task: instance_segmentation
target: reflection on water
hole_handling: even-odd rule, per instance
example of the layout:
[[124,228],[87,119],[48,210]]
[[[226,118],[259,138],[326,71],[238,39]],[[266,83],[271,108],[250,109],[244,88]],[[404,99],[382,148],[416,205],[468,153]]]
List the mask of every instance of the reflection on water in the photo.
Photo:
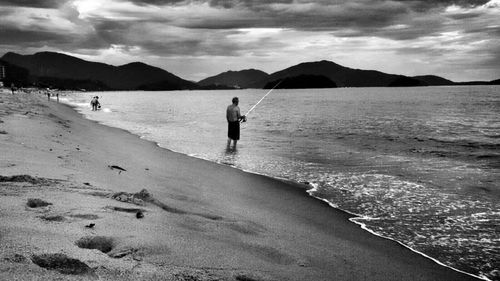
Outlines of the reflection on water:
[[227,145],[225,148],[223,153],[221,153],[220,163],[231,166],[236,166],[236,165],[238,162],[238,151],[237,146],[233,146]]

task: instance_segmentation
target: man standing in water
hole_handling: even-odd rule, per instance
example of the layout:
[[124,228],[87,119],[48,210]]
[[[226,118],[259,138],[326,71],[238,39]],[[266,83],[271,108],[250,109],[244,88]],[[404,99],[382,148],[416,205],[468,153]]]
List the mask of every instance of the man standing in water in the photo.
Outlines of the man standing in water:
[[246,117],[241,115],[239,107],[238,108],[239,100],[237,96],[232,99],[232,104],[227,107],[226,117],[228,122],[228,139],[227,146],[229,149],[232,140],[234,144],[233,148],[236,148],[236,144],[240,137],[240,120],[246,121]]

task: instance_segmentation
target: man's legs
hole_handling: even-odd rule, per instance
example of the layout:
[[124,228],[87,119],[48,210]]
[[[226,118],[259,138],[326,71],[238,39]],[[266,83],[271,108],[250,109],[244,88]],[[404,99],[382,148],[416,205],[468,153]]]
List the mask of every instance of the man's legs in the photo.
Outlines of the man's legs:
[[233,144],[233,147],[236,148],[237,140],[234,140],[230,138],[228,138],[227,144],[227,148],[230,148],[231,142],[232,140]]

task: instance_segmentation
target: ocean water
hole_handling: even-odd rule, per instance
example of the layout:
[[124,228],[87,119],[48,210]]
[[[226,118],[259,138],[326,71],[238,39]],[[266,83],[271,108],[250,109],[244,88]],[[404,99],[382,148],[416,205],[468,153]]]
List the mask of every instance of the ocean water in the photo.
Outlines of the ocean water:
[[[351,220],[374,234],[392,239],[445,265],[489,280],[500,280],[500,86],[459,86],[453,87],[379,88],[355,88],[290,90],[276,89],[252,111],[246,123],[242,124],[241,137],[236,150],[227,148],[225,111],[233,96],[239,96],[242,115],[268,91],[256,89],[227,91],[117,92],[74,93],[62,98],[88,118],[110,126],[122,128],[171,150],[253,172],[308,184],[310,195],[358,216]],[[90,111],[89,101],[93,95],[99,95],[103,110],[95,112]]]

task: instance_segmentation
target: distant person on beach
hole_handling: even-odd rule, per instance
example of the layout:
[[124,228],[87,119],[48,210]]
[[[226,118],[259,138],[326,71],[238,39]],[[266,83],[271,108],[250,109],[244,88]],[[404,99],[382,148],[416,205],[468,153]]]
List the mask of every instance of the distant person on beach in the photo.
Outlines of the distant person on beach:
[[57,91],[56,94],[57,101],[59,104],[59,94]]
[[15,90],[15,86],[14,83],[11,83],[11,88],[12,94],[14,94],[16,89]]
[[90,103],[92,107],[92,111],[97,111],[99,107],[100,109],[100,104],[98,100],[98,96],[94,96]]
[[50,98],[51,94],[49,89],[47,87],[47,93],[48,101],[50,101]]
[[234,144],[234,148],[236,148],[237,141],[240,139],[240,120],[246,121],[246,117],[241,115],[239,106],[238,108],[239,100],[237,96],[232,99],[232,104],[227,107],[226,116],[228,124],[228,138],[227,147],[229,148],[232,140]]

